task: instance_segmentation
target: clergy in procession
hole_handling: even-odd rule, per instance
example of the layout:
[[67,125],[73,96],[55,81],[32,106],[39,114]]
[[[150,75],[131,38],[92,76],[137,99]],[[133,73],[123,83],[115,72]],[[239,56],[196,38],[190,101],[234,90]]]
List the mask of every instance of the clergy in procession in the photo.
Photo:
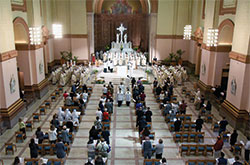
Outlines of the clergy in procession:
[[120,87],[119,90],[117,94],[117,98],[118,106],[119,108],[121,106],[124,98],[124,94],[121,89]]
[[103,72],[106,73],[107,73],[108,66],[107,62],[104,62],[104,68]]

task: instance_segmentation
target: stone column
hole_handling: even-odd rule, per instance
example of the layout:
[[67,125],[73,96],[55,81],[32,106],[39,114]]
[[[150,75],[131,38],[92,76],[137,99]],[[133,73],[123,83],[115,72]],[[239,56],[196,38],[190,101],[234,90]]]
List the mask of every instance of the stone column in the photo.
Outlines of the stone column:
[[89,56],[89,60],[91,60],[91,54],[94,53],[95,53],[94,42],[94,13],[92,12],[87,12],[87,28],[88,40],[89,54],[88,58]]
[[17,66],[16,58],[18,54],[15,48],[14,39],[13,20],[11,8],[11,1],[0,1],[0,12],[1,10],[0,19],[0,58],[0,87],[1,91],[0,98],[0,113],[1,117],[0,121],[1,133],[7,128],[11,128],[15,124],[17,123],[19,117],[25,113],[23,101],[20,98],[18,79]]
[[221,114],[226,116],[230,122],[236,129],[240,129],[245,135],[250,136],[249,124],[250,104],[250,44],[249,38],[250,32],[250,23],[249,19],[250,15],[249,11],[250,9],[250,1],[237,1],[237,6],[235,18],[235,25],[233,37],[232,51],[230,53],[230,66],[228,82],[227,95],[226,99],[222,105],[222,109],[220,112]]
[[150,33],[148,34],[150,34],[149,39],[149,62],[152,62],[153,58],[156,57],[156,40],[155,36],[156,38],[157,28],[157,13],[151,13],[149,17],[149,29]]

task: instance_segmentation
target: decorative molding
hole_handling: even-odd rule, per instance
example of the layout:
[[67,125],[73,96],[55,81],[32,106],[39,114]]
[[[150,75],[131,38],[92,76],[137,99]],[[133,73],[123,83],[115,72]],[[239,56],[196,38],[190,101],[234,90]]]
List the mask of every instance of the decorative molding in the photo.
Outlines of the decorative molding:
[[216,47],[210,47],[205,45],[207,44],[203,43],[202,43],[201,47],[203,47],[201,48],[209,51],[218,52],[230,52],[232,47],[231,45],[220,45]]
[[[63,38],[88,38],[88,35],[86,34],[65,34],[64,33]],[[49,39],[53,39],[54,37],[53,33],[52,35],[51,33],[48,37]]]
[[18,56],[18,54],[16,50],[12,50],[7,52],[1,53],[0,54],[0,62],[6,61],[10,59],[14,58]]
[[156,35],[155,38],[158,39],[183,39],[183,35]]
[[10,119],[14,118],[17,113],[24,107],[24,103],[22,99],[19,98],[17,101],[7,108],[4,108],[0,109],[0,112],[3,118],[12,118]]
[[43,48],[44,45],[43,44],[37,45],[23,44],[15,44],[16,50],[19,51],[23,51],[36,50],[42,48]]
[[203,82],[200,80],[199,80],[197,84],[199,88],[200,88],[205,91],[210,91],[212,87],[213,86],[207,85]]
[[13,4],[11,4],[12,10],[13,11],[18,11],[27,12],[26,0],[23,0],[23,5]]
[[38,84],[34,84],[33,87],[33,88],[35,91],[39,91],[46,87],[48,84],[48,79],[46,78],[43,80]]
[[232,51],[229,53],[229,58],[243,63],[249,64],[250,62],[250,55],[246,55],[242,54]]
[[225,8],[223,7],[224,3],[224,0],[220,0],[220,2],[219,15],[230,14],[235,14],[236,12],[237,4],[237,0],[235,2],[235,7]]
[[232,115],[233,117],[238,118],[242,118],[247,119],[248,115],[248,112],[245,110],[241,110],[236,107],[228,101],[227,100],[223,100],[225,101],[222,103],[223,110],[224,109]]

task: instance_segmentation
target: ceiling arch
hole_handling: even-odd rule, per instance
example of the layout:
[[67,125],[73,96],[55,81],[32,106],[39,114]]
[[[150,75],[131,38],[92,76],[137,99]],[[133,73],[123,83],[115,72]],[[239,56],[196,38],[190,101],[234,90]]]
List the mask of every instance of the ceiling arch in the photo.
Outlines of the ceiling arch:
[[[141,4],[143,13],[157,13],[158,11],[158,0],[139,0]],[[101,13],[102,7],[104,0],[86,0],[86,4],[87,12]]]

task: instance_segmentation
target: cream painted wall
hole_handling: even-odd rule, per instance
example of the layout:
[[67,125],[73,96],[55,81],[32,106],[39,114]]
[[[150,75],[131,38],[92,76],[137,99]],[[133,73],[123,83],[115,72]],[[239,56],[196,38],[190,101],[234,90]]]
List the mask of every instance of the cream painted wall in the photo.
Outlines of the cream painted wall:
[[237,1],[237,11],[235,17],[235,25],[233,38],[232,51],[233,51],[246,55],[250,55],[250,47],[249,43],[250,43],[249,37],[250,33],[250,20],[249,22],[250,14],[250,1],[246,1],[242,0],[244,1]]
[[63,35],[64,34],[70,34],[70,3],[69,1],[71,0],[52,0],[52,6],[51,11],[52,9],[52,15],[53,17],[52,22],[55,23],[62,24]]
[[28,25],[31,26],[41,26],[42,24],[41,16],[40,7],[40,0],[28,0],[27,2],[26,0],[27,6],[27,13]]
[[202,13],[203,5],[203,1],[199,0],[193,0],[192,3],[192,12],[191,19],[192,31],[192,35],[195,32],[198,27],[204,27],[204,19],[202,19]]
[[0,0],[0,36],[0,53],[1,53],[16,49],[15,48],[14,42],[14,38],[13,21],[12,23],[13,19],[11,8],[11,4],[9,0]]
[[205,15],[204,30],[203,43],[206,43],[207,39],[207,34],[208,28],[213,28],[214,26],[214,16],[216,1],[214,0],[206,0],[206,6]]
[[157,34],[160,35],[171,35],[173,31],[174,12],[174,1],[172,0],[159,0],[158,4],[158,8],[157,25]]
[[70,16],[71,34],[87,34],[87,23],[86,4],[86,0],[71,0],[70,3]]
[[[3,91],[1,94],[1,95],[5,95],[5,103],[3,98],[3,101],[2,98],[0,99],[2,100],[1,103],[0,107],[3,108],[7,108],[20,98],[19,93],[19,85],[18,80],[17,69],[16,62],[17,64],[16,58],[13,58],[11,59],[0,63],[0,72],[2,72],[0,75],[3,79],[3,87],[1,90],[3,89]],[[15,92],[13,93],[10,92],[10,82],[12,75],[13,75],[15,82]]]
[[177,20],[174,20],[174,24],[175,24],[177,25],[173,27],[177,30],[176,31],[175,34],[178,35],[183,35],[183,33],[185,25],[191,24],[191,0],[179,0],[178,3],[178,7],[177,12],[178,10],[177,15],[178,15]]
[[53,41],[54,43],[54,39],[50,39],[48,40],[49,52],[49,58],[47,62],[53,62],[55,58],[54,55],[55,57],[54,52],[54,45]]

